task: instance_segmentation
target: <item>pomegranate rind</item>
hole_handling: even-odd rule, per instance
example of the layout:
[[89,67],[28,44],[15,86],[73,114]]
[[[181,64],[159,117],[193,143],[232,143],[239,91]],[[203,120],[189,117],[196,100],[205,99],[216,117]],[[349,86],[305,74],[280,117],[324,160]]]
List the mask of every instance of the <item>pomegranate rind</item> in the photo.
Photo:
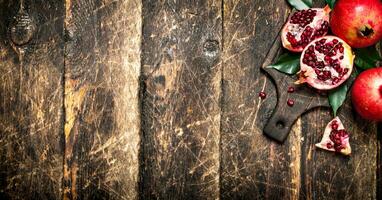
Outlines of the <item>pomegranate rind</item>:
[[[331,13],[330,23],[331,29],[333,33],[347,42],[351,46],[355,48],[362,48],[374,45],[380,40],[382,39],[382,2],[379,0],[350,1],[350,0],[338,0]],[[363,36],[361,31],[366,28],[372,30],[371,35]]]
[[[286,36],[289,31],[288,30],[290,24],[289,22],[292,15],[291,15],[283,27],[281,34],[281,39],[283,47],[293,52],[302,52],[304,48],[302,46],[297,48],[292,46],[290,42],[287,40],[287,36]],[[329,14],[331,11],[330,7],[327,5],[323,8],[311,8],[312,10],[323,11],[321,12],[316,12],[320,14],[321,15],[316,15],[314,19],[309,25],[318,23],[316,22],[320,20],[327,21],[329,24],[329,19],[330,15]],[[316,29],[322,24],[319,24],[315,26],[314,29]],[[324,36],[328,33],[327,32],[322,35],[323,36]]]
[[[330,134],[332,130],[331,125],[334,122],[332,121],[337,121],[338,125],[338,130],[340,130],[345,129],[339,117],[338,116],[336,117],[328,123],[325,129],[324,134],[320,142],[314,145],[318,148],[320,148],[328,151],[335,152],[335,149],[333,148],[328,148],[327,145],[329,143],[333,146],[334,146],[334,142],[330,140]],[[339,153],[343,154],[344,155],[350,155],[351,153],[351,148],[349,140],[349,137],[345,137],[347,138],[343,138],[342,143],[343,148]]]
[[358,75],[353,84],[351,91],[351,95],[353,106],[357,112],[362,118],[378,122],[382,122],[382,67],[378,67],[370,69],[364,71]]
[[[353,69],[353,65],[355,56],[351,48],[346,42],[339,38],[335,36],[324,36],[319,38],[318,38],[310,42],[304,49],[300,59],[300,65],[301,69],[299,73],[299,80],[294,83],[296,84],[307,83],[314,88],[318,89],[319,90],[330,90],[335,88],[339,86],[347,80],[351,74]],[[326,39],[327,41],[336,39],[343,44],[344,49],[344,53],[343,54],[344,58],[341,62],[341,66],[345,68],[348,68],[348,72],[344,75],[342,79],[341,79],[335,84],[330,83],[332,82],[327,82],[319,80],[313,68],[303,63],[303,59],[304,53],[309,47],[311,45],[322,39]]]

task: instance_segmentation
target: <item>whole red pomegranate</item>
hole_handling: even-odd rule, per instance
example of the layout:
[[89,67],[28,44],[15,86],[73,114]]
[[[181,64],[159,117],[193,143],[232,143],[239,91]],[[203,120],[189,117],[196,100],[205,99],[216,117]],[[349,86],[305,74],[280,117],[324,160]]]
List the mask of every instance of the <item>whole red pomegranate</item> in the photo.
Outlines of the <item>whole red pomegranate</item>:
[[351,73],[352,73],[354,56],[350,46],[346,42],[335,36],[323,36],[325,37],[318,38],[314,40],[306,46],[302,53],[300,60],[300,65],[301,69],[299,75],[300,75],[299,79],[296,83],[298,84],[307,82],[311,86],[319,90],[329,90],[337,87],[347,80]]
[[382,67],[376,67],[378,68],[373,68],[365,71],[360,74],[356,79],[352,87],[351,95],[354,108],[358,113],[363,118],[375,121],[382,121]]
[[370,46],[378,42],[382,37],[382,4],[380,0],[339,0],[335,5],[331,13],[330,26],[333,33],[344,40],[346,42],[352,47],[357,48],[361,48],[365,47]]
[[283,46],[287,49],[294,52],[302,52],[302,51],[306,45],[316,38],[326,35],[329,29],[329,15],[330,9],[327,5],[325,8],[313,8],[304,10],[300,10],[295,12],[291,15],[282,29],[281,38]]

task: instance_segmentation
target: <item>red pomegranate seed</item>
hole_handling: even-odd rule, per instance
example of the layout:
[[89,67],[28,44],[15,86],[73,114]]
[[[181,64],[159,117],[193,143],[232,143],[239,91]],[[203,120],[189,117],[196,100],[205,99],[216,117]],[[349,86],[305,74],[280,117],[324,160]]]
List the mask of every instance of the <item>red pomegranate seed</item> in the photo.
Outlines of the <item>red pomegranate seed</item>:
[[332,84],[334,85],[338,83],[340,80],[339,78],[335,77],[332,79]]
[[295,88],[291,86],[290,86],[287,91],[289,93],[293,93],[295,90]]
[[259,96],[261,99],[265,99],[266,97],[266,93],[262,91],[260,93],[259,91]]
[[338,124],[334,123],[332,125],[332,129],[335,130],[339,129],[338,128]]
[[326,146],[328,149],[332,149],[333,147],[333,146],[329,141],[326,145]]
[[339,50],[342,54],[344,51],[344,47],[342,45],[339,47]]
[[346,131],[344,130],[340,130],[339,129],[338,134],[340,137],[344,137],[348,135]]
[[290,99],[287,100],[287,105],[291,107],[294,105],[294,100]]

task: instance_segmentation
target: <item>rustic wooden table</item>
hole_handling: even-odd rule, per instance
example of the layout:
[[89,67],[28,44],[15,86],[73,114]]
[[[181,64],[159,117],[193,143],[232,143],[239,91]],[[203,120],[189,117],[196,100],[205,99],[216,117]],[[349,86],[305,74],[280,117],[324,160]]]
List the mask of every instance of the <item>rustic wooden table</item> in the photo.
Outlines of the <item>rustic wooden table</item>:
[[[377,125],[360,119],[351,109],[351,102],[347,101],[340,111],[340,116],[351,133],[352,156],[346,157],[315,149],[314,144],[320,140],[326,123],[332,118],[330,110],[326,108],[315,109],[298,119],[284,144],[280,145],[263,136],[262,131],[277,101],[274,85],[260,68],[269,49],[290,11],[285,0],[209,0],[202,1],[186,0],[0,0],[0,199],[220,199],[382,199],[381,166],[381,139],[377,137]],[[265,90],[268,96],[263,102],[258,96],[260,90]]]

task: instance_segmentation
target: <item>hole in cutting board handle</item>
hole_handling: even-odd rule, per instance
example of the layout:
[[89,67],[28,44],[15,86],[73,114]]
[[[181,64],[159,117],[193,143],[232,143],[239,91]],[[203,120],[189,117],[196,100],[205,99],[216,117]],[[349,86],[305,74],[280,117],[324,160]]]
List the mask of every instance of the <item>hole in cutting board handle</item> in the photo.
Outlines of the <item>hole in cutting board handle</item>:
[[[291,112],[285,112],[282,110],[286,108],[279,109],[281,107],[277,107],[266,125],[265,124],[264,130],[264,134],[270,138],[277,141],[281,143],[283,143],[287,137],[293,124],[299,115],[300,113],[299,111]],[[290,113],[287,116],[286,113]]]
[[280,120],[278,120],[276,124],[276,127],[280,129],[283,129],[285,126],[284,122]]

